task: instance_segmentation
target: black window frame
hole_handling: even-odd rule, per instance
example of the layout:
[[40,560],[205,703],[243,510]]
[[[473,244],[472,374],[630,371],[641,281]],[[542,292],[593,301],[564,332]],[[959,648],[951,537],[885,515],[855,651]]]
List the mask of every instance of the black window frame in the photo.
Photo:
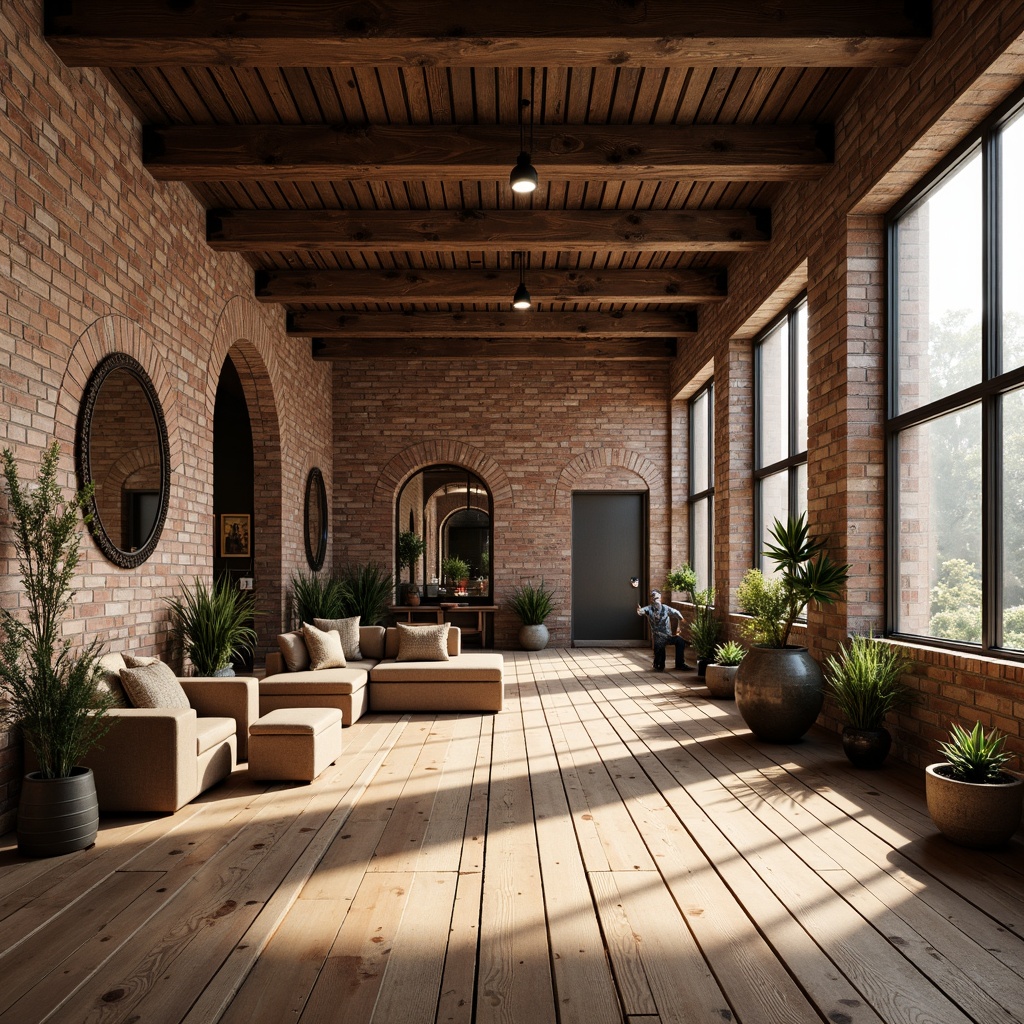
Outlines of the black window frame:
[[[886,417],[885,428],[886,489],[885,522],[885,635],[933,647],[1024,662],[1024,652],[1001,647],[1003,628],[1002,431],[1001,396],[1024,387],[1024,365],[1002,373],[1001,195],[1003,190],[1001,156],[1001,132],[1013,122],[1024,118],[1024,90],[1020,90],[992,114],[935,168],[904,201],[895,206],[886,217],[887,301]],[[898,630],[900,599],[899,437],[902,432],[979,403],[981,407],[982,514],[981,519],[981,575],[982,595],[980,644]],[[962,165],[980,151],[982,163],[982,381],[903,413],[899,412],[899,332],[898,229],[900,220],[930,198]]]
[[[689,439],[688,452],[688,478],[690,485],[687,501],[688,507],[689,551],[690,564],[696,568],[695,523],[696,506],[703,501],[708,501],[707,558],[708,580],[698,580],[698,586],[702,589],[714,586],[714,501],[715,487],[714,454],[715,437],[714,424],[715,413],[714,390],[714,378],[710,377],[688,400],[687,409]],[[705,395],[708,399],[708,413],[706,427],[707,446],[708,486],[700,491],[694,491],[695,467],[694,421],[698,401]]]
[[[808,447],[796,450],[799,427],[797,416],[798,403],[794,400],[799,386],[799,362],[795,343],[800,309],[808,306],[807,292],[803,291],[767,326],[759,332],[753,343],[754,371],[754,404],[753,527],[754,531],[753,544],[755,567],[767,573],[761,548],[765,529],[762,490],[763,480],[787,471],[788,501],[789,513],[807,501],[799,502],[799,467],[808,465]],[[763,465],[763,415],[764,409],[762,352],[764,342],[784,323],[787,327],[788,408],[787,413],[787,456],[768,465]],[[805,394],[804,409],[808,405]]]

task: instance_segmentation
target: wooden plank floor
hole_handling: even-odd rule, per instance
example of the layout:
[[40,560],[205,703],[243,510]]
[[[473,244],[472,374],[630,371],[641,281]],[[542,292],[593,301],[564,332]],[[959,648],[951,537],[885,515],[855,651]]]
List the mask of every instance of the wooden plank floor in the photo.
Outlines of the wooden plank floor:
[[855,772],[844,760],[836,737],[821,732],[792,747],[753,742],[731,702],[710,701],[691,673],[649,673],[647,651],[587,649],[506,654],[508,703],[501,715],[369,715],[346,732],[343,758],[313,784],[254,784],[244,770],[173,816],[104,819],[96,847],[65,858],[33,862],[17,856],[13,835],[0,840],[0,1024],[113,1022],[423,1024],[655,1024],[735,1021],[741,1024],[1008,1024],[1024,1021],[1024,841],[998,853],[961,851],[936,835],[924,807],[921,773],[894,765],[880,772]]

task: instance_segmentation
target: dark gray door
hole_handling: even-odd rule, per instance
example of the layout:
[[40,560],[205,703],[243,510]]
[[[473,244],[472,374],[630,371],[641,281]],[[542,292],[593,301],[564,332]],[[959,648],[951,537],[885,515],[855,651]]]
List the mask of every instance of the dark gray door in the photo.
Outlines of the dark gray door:
[[[575,644],[622,644],[643,643],[645,622],[635,614],[638,598],[645,595],[646,575],[644,570],[646,547],[646,495],[639,493],[580,493],[573,494],[572,537],[572,636]],[[630,577],[640,577],[640,589],[630,587]]]

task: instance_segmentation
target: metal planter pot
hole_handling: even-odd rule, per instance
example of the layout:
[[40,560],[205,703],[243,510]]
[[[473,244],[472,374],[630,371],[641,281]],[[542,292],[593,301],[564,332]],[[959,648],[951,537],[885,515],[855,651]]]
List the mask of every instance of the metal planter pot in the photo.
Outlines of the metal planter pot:
[[804,647],[769,648],[755,645],[747,653],[740,665],[735,680],[735,697],[738,709],[745,722],[757,738],[767,742],[792,743],[801,739],[816,719],[823,706],[823,676],[820,668]]
[[18,810],[17,829],[19,852],[27,856],[52,857],[84,849],[94,844],[98,832],[99,812],[94,776],[90,768],[76,767],[70,777],[50,779],[42,777],[38,771],[24,776]]

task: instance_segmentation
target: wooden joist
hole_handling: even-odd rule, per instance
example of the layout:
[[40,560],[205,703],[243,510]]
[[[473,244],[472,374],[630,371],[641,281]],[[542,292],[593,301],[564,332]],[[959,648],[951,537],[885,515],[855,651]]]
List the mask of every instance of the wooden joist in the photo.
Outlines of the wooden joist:
[[624,313],[512,310],[498,313],[473,311],[465,312],[410,311],[397,313],[377,312],[296,311],[288,314],[288,336],[307,337],[399,338],[410,334],[424,338],[506,337],[561,338],[586,337],[595,339],[669,337],[696,333],[696,318],[691,312],[634,312]]
[[583,361],[667,361],[676,357],[676,341],[667,337],[648,340],[585,340],[550,339],[539,341],[516,339],[435,339],[398,338],[390,340],[344,339],[313,339],[313,359],[328,361],[357,359],[422,360],[444,359],[449,361],[524,360],[542,362],[563,359]]
[[817,0],[778,0],[769,5],[739,1],[711,4],[681,4],[676,0],[648,0],[644,5],[603,0],[522,0],[513,4],[464,3],[459,0],[375,3],[310,0],[298,5],[284,0],[208,0],[202,4],[160,0],[47,0],[43,9],[47,40],[66,64],[74,66],[339,66],[354,65],[484,67],[547,66],[825,66],[860,67],[905,65],[916,55],[930,30],[930,5],[922,0],[862,0],[857,5]]
[[[143,133],[143,155],[148,170],[159,180],[209,181],[340,180],[398,181],[436,178],[478,180],[507,177],[520,143],[515,125],[390,126],[386,125],[217,125],[148,126]],[[832,160],[832,129],[810,125],[542,125],[533,129],[532,160],[547,179],[585,182],[642,178],[651,179],[774,181],[819,178]]]
[[[256,274],[256,298],[262,301],[276,303],[474,303],[506,303],[518,284],[518,271],[492,269],[455,271],[411,268],[403,270],[289,271],[259,270]],[[726,298],[726,272],[718,270],[554,270],[530,268],[528,285],[533,293],[547,302],[676,304],[682,302],[715,302]]]
[[620,252],[747,251],[763,248],[770,238],[769,215],[766,211],[728,210],[597,211],[539,210],[383,211],[314,210],[300,211],[221,209],[207,212],[207,239],[212,248],[222,251],[290,251],[337,250],[367,252],[382,250],[407,251],[507,253],[516,250],[540,249]]

